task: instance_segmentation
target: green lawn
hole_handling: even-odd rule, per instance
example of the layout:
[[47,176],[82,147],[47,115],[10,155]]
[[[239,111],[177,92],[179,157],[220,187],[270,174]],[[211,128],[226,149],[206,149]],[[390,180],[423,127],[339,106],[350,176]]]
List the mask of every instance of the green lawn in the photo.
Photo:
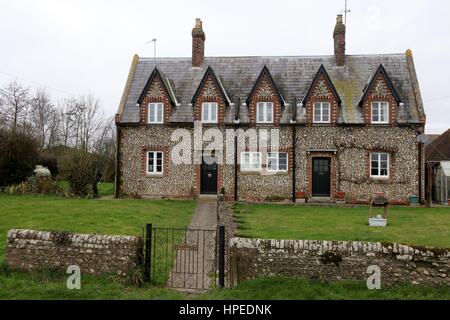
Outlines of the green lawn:
[[0,194],[0,264],[4,259],[6,240],[6,234],[9,229],[18,228],[24,228],[42,230],[68,231],[72,232],[121,235],[141,235],[146,223],[152,223],[156,227],[183,227],[189,224],[195,207],[195,201],[176,201],[160,200],[156,201],[140,200],[111,200],[69,199],[57,197],[41,196],[15,196]]
[[276,277],[271,278],[261,278],[241,283],[233,289],[215,290],[210,294],[201,296],[200,299],[217,299],[224,300],[228,299],[267,300],[355,300],[368,299],[411,300],[425,300],[429,299],[438,300],[450,300],[450,286],[428,287],[424,286],[404,285],[399,285],[391,287],[387,289],[383,288],[380,290],[368,290],[366,284],[360,281],[323,282],[298,278]]
[[168,300],[173,299],[180,300],[187,299],[210,300],[291,300],[364,299],[426,300],[431,299],[450,300],[450,287],[433,287],[406,285],[395,286],[388,289],[374,290],[368,290],[363,281],[323,282],[293,278],[276,277],[272,278],[263,278],[243,282],[233,289],[215,289],[208,293],[196,294],[185,294],[165,288],[152,286],[147,284],[140,288],[127,285],[116,277],[110,276],[90,276],[86,275],[82,277],[81,290],[68,290],[65,283],[67,278],[63,274],[55,275],[42,272],[38,273],[26,274],[19,272],[4,273],[0,272],[0,299],[87,299],[91,300],[98,299],[161,299]]
[[[82,275],[82,290],[68,290],[66,286],[67,274],[51,272],[39,272],[27,273],[11,271],[6,267],[5,257],[6,231],[12,228],[30,228],[42,230],[64,230],[76,232],[106,234],[141,235],[143,226],[149,221],[158,227],[182,227],[188,224],[195,206],[195,202],[185,201],[110,200],[69,199],[45,196],[15,196],[0,194],[0,299],[450,299],[450,289],[446,287],[430,287],[403,285],[380,291],[369,291],[361,281],[350,281],[327,283],[282,277],[259,279],[244,282],[232,289],[216,289],[204,294],[193,295],[184,294],[158,286],[146,284],[140,289],[115,276],[100,276]],[[320,214],[315,208],[303,207],[252,205],[244,205],[238,204],[236,208],[240,220],[247,220],[240,232],[250,234],[250,230],[256,235],[283,238],[310,238],[314,235],[321,235],[325,238],[329,238],[331,230],[346,240],[351,231],[352,223],[345,227],[335,222],[342,219],[332,219],[338,212],[341,217],[353,218],[357,221],[353,224],[356,234],[364,234],[367,208],[350,209],[320,208]],[[435,230],[448,232],[441,216],[449,218],[449,210],[433,209],[437,226]],[[324,228],[317,218],[317,214],[321,215],[322,219],[333,222],[332,226]],[[425,217],[429,213],[415,209],[412,214]],[[406,214],[395,207],[392,218]],[[427,230],[430,226],[424,224],[423,228],[416,226],[414,230]],[[434,221],[429,217],[423,221]],[[302,227],[294,224],[304,223]],[[416,239],[420,239],[420,235],[415,235]],[[106,184],[104,190],[109,190]],[[314,218],[307,219],[307,215]],[[307,220],[311,221],[307,227]],[[359,227],[359,220],[363,225]],[[282,228],[281,232],[275,231]]]
[[235,204],[235,217],[239,224],[239,236],[248,237],[283,239],[322,240],[392,242],[421,246],[450,247],[450,208],[436,208],[428,209],[424,208],[390,207],[388,213],[388,228],[374,228],[368,226],[368,207],[343,208],[339,207],[303,206],[257,204]]

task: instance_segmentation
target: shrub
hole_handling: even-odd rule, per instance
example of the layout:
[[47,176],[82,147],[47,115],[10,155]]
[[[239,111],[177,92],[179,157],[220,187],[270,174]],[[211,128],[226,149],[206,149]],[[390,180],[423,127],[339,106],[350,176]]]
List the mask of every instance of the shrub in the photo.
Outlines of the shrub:
[[99,180],[98,173],[98,160],[96,156],[83,149],[70,151],[61,161],[61,172],[68,181],[70,190],[75,196],[86,197],[86,196],[95,197],[98,195],[97,184]]
[[2,187],[17,184],[23,181],[32,174],[38,158],[38,150],[37,143],[34,138],[24,133],[16,131],[2,129],[4,130],[0,130],[0,187]]

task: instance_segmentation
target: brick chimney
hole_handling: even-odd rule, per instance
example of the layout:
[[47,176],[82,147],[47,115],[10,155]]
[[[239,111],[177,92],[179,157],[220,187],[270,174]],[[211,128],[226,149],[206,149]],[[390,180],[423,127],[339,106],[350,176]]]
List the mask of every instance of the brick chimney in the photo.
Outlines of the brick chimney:
[[195,26],[192,31],[192,66],[195,67],[199,67],[203,64],[204,60],[204,51],[205,33],[203,32],[201,19],[197,18],[196,17]]
[[344,24],[343,23],[343,18],[342,14],[338,14],[340,15],[337,15],[336,25],[334,29],[333,35],[334,41],[334,53],[337,67],[338,66],[344,66],[345,64],[345,37],[346,29]]

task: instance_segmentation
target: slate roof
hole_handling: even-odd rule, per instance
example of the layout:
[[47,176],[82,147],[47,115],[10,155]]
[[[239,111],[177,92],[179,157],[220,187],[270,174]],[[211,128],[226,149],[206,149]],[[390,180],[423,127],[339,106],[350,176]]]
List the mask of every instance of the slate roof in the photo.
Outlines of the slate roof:
[[[336,67],[334,55],[324,56],[260,57],[206,57],[202,67],[192,68],[191,58],[138,58],[130,77],[130,81],[124,94],[125,99],[119,109],[121,123],[139,123],[139,109],[137,102],[155,66],[165,75],[179,105],[173,107],[170,122],[178,123],[193,122],[193,110],[191,101],[209,65],[214,71],[230,100],[234,102],[240,99],[239,118],[241,123],[248,123],[247,108],[244,104],[264,66],[267,66],[280,93],[287,103],[283,108],[281,123],[289,124],[293,113],[293,107],[297,108],[296,113],[297,123],[305,122],[304,114],[301,105],[292,106],[294,99],[302,101],[319,69],[323,65],[342,101],[340,108],[339,123],[360,124],[364,123],[359,102],[366,86],[380,66],[383,65],[403,105],[398,107],[398,122],[405,124],[420,123],[420,118],[425,115],[412,59],[404,54],[366,55],[347,55],[345,67]],[[227,108],[225,123],[233,123],[237,109],[235,103],[231,103]]]
[[425,157],[426,161],[434,161],[438,162],[443,161],[450,161],[450,129],[449,129],[437,138],[430,143],[425,146]]

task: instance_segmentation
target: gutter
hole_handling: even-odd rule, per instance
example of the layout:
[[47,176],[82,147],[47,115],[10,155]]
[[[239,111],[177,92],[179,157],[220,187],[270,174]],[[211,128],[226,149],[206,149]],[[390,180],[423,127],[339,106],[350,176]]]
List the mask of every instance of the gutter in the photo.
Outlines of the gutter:
[[120,140],[120,133],[121,127],[118,125],[116,125],[116,141],[115,170],[114,190],[114,197],[117,198],[119,197],[120,183],[120,172],[119,168],[120,168],[119,164],[120,158],[119,160]]
[[292,159],[293,163],[292,168],[292,200],[295,205],[296,199],[296,139],[297,127],[295,124],[292,129]]

